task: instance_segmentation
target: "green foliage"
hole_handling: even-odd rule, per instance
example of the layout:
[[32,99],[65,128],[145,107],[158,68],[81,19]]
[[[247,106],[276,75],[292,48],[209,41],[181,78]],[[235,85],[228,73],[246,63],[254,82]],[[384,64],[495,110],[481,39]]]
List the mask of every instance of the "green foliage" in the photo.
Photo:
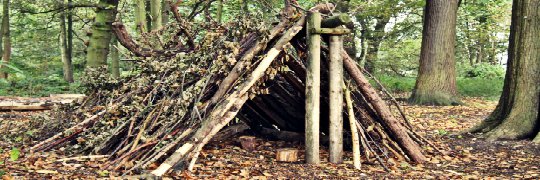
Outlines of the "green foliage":
[[492,65],[488,63],[482,63],[478,64],[475,64],[475,65],[464,68],[464,74],[461,75],[464,77],[476,77],[486,79],[504,78],[505,74],[505,70],[502,66],[498,65]]
[[502,78],[489,79],[479,78],[457,78],[457,87],[459,92],[461,96],[478,97],[483,97],[494,100],[498,98],[501,94],[504,81]]
[[42,77],[32,74],[29,76],[18,76],[16,74],[8,77],[8,79],[0,79],[0,96],[30,96],[37,97],[48,96],[51,94],[74,93],[78,93],[82,91],[79,83],[74,83],[70,84],[64,81],[61,74],[52,74],[46,77]]
[[10,154],[10,160],[12,161],[16,161],[18,160],[20,155],[20,151],[19,149],[14,147],[14,148],[11,149]]
[[[461,96],[472,97],[482,97],[494,100],[499,97],[502,92],[502,89],[504,80],[501,78],[486,79],[484,78],[457,78],[457,85],[458,91]],[[386,76],[378,76],[379,81],[384,85],[387,90],[394,93],[399,93],[412,92],[415,85],[415,77],[408,77]]]

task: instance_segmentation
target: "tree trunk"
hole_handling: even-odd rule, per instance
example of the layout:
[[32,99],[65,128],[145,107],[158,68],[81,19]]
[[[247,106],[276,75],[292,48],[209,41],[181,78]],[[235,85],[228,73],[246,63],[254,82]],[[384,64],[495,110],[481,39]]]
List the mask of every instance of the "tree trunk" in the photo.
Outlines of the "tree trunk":
[[88,47],[87,62],[88,67],[100,67],[106,65],[107,56],[109,52],[109,45],[111,40],[112,34],[112,22],[114,22],[116,14],[116,9],[118,4],[118,0],[99,0],[99,7],[97,7],[95,20],[92,26],[92,34],[90,38],[90,42]]
[[216,17],[219,24],[220,23],[222,22],[223,4],[223,0],[218,0],[217,13]]
[[111,70],[113,77],[118,78],[120,77],[120,69],[119,64],[120,60],[118,47],[118,40],[116,36],[117,35],[113,35],[111,41],[111,63],[112,68]]
[[[67,20],[67,50],[66,48],[67,52],[66,51],[67,57],[66,62],[64,62],[64,68],[68,67],[69,71],[64,73],[64,77],[66,81],[70,82],[74,82],[73,67],[73,62],[72,64],[73,58],[73,11],[71,8],[69,11],[68,9]],[[72,5],[73,4],[72,0],[68,0],[68,5]],[[67,73],[67,78],[66,76]]]
[[456,20],[458,5],[458,0],[435,0],[433,1],[427,1],[426,7],[424,13],[424,21],[422,45],[420,57],[420,64],[417,81],[411,97],[409,101],[414,104],[431,105],[456,105],[460,103],[457,96],[455,63],[455,55],[454,51],[456,32]]
[[[10,5],[10,0],[4,0],[3,3],[3,12],[2,25],[1,29],[2,37],[1,37],[3,42],[2,61],[7,64],[9,62],[11,54],[11,47],[10,30],[9,25],[10,27],[10,23],[9,21],[10,17],[9,13]],[[8,75],[7,72],[0,72],[0,79],[7,79]]]
[[136,0],[135,3],[135,23],[137,27],[138,32],[141,33],[145,32],[147,31],[146,22],[147,24],[146,15],[146,11],[145,0]]
[[[74,82],[73,81],[73,73],[71,57],[69,54],[70,53],[68,41],[67,37],[68,31],[66,25],[66,11],[65,11],[61,13],[59,18],[60,22],[60,44],[61,54],[63,65],[63,74],[64,80],[70,83]],[[64,1],[63,5],[65,5],[67,1]]]
[[160,0],[150,0],[150,11],[152,23],[152,30],[156,30],[161,28],[162,26],[162,8],[161,6],[162,4]]
[[167,1],[168,0],[163,0],[162,3],[162,24],[167,25],[169,21],[170,5]]
[[477,49],[476,60],[476,64],[479,64],[483,62],[484,54],[485,53],[484,50],[484,42],[483,40],[479,40],[477,45],[478,45]]
[[365,69],[369,72],[373,74],[376,70],[376,62],[378,59],[378,53],[380,45],[384,38],[385,34],[384,28],[385,28],[387,23],[389,22],[389,18],[383,17],[385,18],[381,18],[377,19],[377,23],[376,23],[373,31],[369,32],[369,28],[367,34],[368,44],[365,65]]
[[508,52],[508,62],[503,92],[496,108],[490,116],[471,130],[473,132],[484,132],[486,137],[490,139],[522,139],[536,136],[535,142],[540,142],[540,136],[538,136],[538,132],[540,105],[540,50],[540,22],[540,14],[538,14],[540,5],[540,0],[513,0],[512,14]]

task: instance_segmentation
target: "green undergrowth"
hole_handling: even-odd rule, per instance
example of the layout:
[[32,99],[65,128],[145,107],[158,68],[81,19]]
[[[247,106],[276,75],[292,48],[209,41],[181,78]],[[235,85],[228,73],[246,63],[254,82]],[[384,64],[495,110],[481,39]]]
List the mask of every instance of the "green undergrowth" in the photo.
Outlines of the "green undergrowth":
[[[461,77],[457,79],[457,87],[460,95],[467,97],[480,97],[485,98],[489,100],[497,100],[502,92],[503,82],[503,78],[493,78],[489,79],[476,77],[472,78],[463,78]],[[384,85],[386,89],[393,93],[407,93],[412,92],[415,85],[416,77],[408,77],[386,76],[378,76],[379,81]],[[371,84],[374,84],[373,80]]]
[[48,77],[39,77],[29,78],[25,77],[23,78],[11,77],[7,80],[3,79],[0,79],[0,96],[13,96],[36,97],[45,97],[51,94],[60,94],[77,93],[81,93],[82,91],[79,83],[72,83],[70,84],[63,80],[61,76],[57,75],[53,75]]

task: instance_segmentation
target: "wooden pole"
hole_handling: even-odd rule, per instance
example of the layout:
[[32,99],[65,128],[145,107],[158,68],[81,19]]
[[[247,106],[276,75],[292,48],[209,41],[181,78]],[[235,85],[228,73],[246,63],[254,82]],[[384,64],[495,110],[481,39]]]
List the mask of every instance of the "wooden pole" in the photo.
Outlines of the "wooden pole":
[[320,99],[320,76],[321,72],[320,67],[320,48],[321,38],[319,34],[310,33],[309,29],[316,28],[320,28],[321,20],[321,14],[318,12],[309,12],[308,17],[307,29],[308,29],[308,44],[309,48],[308,53],[306,87],[306,112],[305,119],[306,117],[305,128],[305,155],[306,163],[311,164],[320,164],[319,151],[319,141]]
[[329,162],[334,163],[342,163],[343,147],[343,91],[342,87],[343,79],[343,60],[341,56],[342,42],[342,38],[339,36],[330,36],[329,45],[330,43],[329,60],[329,108],[330,106],[329,115],[329,136],[330,140],[329,149]]

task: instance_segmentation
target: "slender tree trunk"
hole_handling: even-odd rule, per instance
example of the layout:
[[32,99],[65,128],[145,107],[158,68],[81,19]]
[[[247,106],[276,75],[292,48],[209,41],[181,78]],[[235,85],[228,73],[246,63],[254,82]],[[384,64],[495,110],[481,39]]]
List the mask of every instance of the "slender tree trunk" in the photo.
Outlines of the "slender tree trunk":
[[150,0],[150,8],[152,23],[152,30],[156,30],[161,28],[162,26],[162,8],[161,6],[162,4],[160,0]]
[[490,52],[489,59],[490,64],[495,65],[497,64],[497,60],[496,55],[497,57],[497,53],[496,48],[497,50],[496,43],[496,38],[493,36],[492,36]]
[[[3,3],[3,12],[2,25],[1,29],[3,45],[2,56],[2,61],[7,64],[9,62],[11,55],[11,49],[10,28],[10,21],[9,23],[10,17],[9,13],[10,5],[10,0],[4,0]],[[9,75],[5,72],[0,72],[0,79],[6,79]]]
[[[69,63],[69,68],[68,79],[65,79],[69,82],[74,82],[73,67],[73,21],[73,9],[68,10],[67,19],[67,59]],[[73,4],[72,0],[68,0],[68,5],[72,5]]]
[[246,14],[244,15],[249,15],[248,0],[242,0],[242,11]]
[[540,0],[513,0],[512,14],[508,52],[508,62],[503,92],[496,108],[490,116],[471,130],[473,132],[484,132],[486,137],[490,139],[519,139],[528,138],[536,136],[535,142],[540,142],[540,137],[538,133],[540,105],[540,28]]
[[218,0],[217,13],[216,17],[218,22],[221,23],[222,21],[223,5],[223,0]]
[[94,22],[92,26],[92,34],[90,38],[90,42],[88,47],[87,62],[88,67],[97,67],[106,66],[106,62],[109,51],[109,45],[111,41],[112,34],[112,22],[114,22],[116,14],[116,9],[118,4],[118,0],[99,0],[99,6],[96,11],[96,16]]
[[63,74],[64,80],[68,81],[66,82],[72,83],[73,81],[72,71],[71,66],[71,62],[68,56],[68,47],[67,38],[66,17],[66,13],[60,13],[60,18],[59,16],[60,24],[60,38],[59,36],[60,44],[61,54],[63,65]]
[[169,21],[170,5],[167,1],[168,0],[163,0],[162,3],[162,24],[167,25]]
[[381,18],[378,18],[374,28],[370,33],[368,28],[367,36],[368,42],[369,40],[365,64],[365,70],[373,74],[376,70],[376,62],[378,59],[378,53],[381,42],[383,41],[385,36],[385,32],[384,30],[389,21],[389,18],[385,17]]
[[140,33],[147,32],[147,28],[146,26],[147,22],[146,17],[146,9],[145,0],[135,0],[135,23],[137,27],[138,32]]
[[485,53],[484,50],[484,43],[481,39],[480,41],[479,39],[478,44],[476,58],[476,64],[482,63],[483,62],[484,54]]
[[119,64],[120,60],[118,47],[118,40],[116,36],[114,35],[113,34],[111,41],[111,52],[110,57],[111,55],[111,70],[113,77],[118,78],[120,77],[120,69]]
[[472,66],[475,64],[474,57],[475,57],[473,51],[474,53],[473,43],[470,34],[471,33],[470,30],[472,28],[469,23],[469,19],[467,18],[465,23],[466,25],[466,27],[464,31],[465,33],[466,41],[465,39],[466,45],[467,53],[469,61],[470,66]]
[[145,6],[144,5],[145,9],[145,14],[147,21],[146,19],[146,24],[147,30],[148,32],[153,29],[152,26],[152,19],[151,10],[151,6],[150,1],[152,0],[144,0]]
[[414,104],[433,105],[456,105],[460,103],[457,95],[455,61],[455,56],[454,51],[456,32],[456,20],[458,5],[458,0],[428,0],[426,6],[424,13],[424,22],[422,44],[420,58],[420,64],[417,81],[411,97],[410,102]]

